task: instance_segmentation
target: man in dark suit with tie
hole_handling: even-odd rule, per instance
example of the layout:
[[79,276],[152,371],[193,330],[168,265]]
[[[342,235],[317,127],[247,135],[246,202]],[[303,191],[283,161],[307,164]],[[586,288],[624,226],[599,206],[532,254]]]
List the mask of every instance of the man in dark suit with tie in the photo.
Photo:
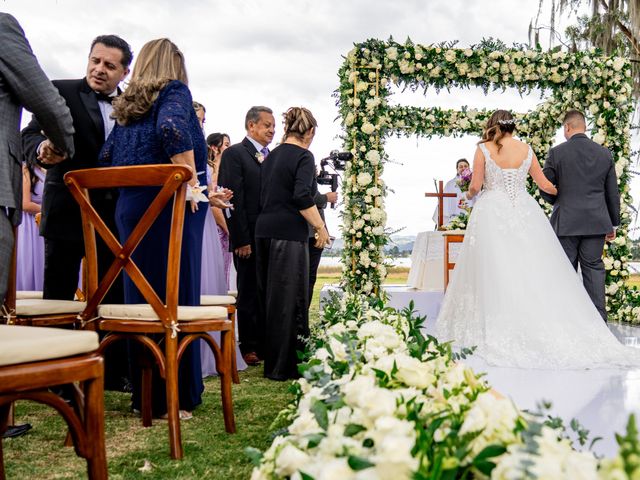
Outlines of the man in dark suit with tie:
[[[133,55],[127,42],[115,35],[101,35],[92,42],[87,65],[86,77],[74,80],[58,80],[52,82],[67,103],[73,118],[75,149],[75,154],[62,162],[50,141],[40,133],[45,126],[35,117],[22,132],[23,147],[27,158],[38,161],[46,168],[49,162],[60,161],[47,171],[44,187],[40,231],[45,241],[45,266],[43,296],[47,299],[72,300],[78,286],[80,266],[84,251],[82,225],[79,207],[71,195],[63,180],[65,173],[74,170],[96,167],[99,153],[115,122],[110,116],[112,110],[111,101],[119,92],[118,86],[128,74]],[[105,367],[105,388],[117,390],[128,389],[127,380],[129,373],[126,345],[120,342],[107,351]],[[117,230],[114,217],[117,194],[115,190],[92,191],[92,203],[117,238]],[[112,253],[97,235],[98,272],[101,277],[106,272],[114,258]],[[122,274],[113,284],[105,299],[105,303],[122,303],[124,298]]]
[[260,209],[261,170],[263,161],[267,161],[269,151],[267,147],[273,139],[275,128],[275,120],[271,109],[261,106],[254,106],[246,113],[245,124],[247,135],[241,143],[233,145],[224,151],[221,161],[218,184],[234,191],[233,210],[227,210],[229,213],[227,221],[230,239],[230,248],[234,255],[234,262],[237,272],[238,293],[237,306],[240,349],[247,364],[254,365],[259,364],[264,338],[264,317],[258,305],[255,251],[255,225]]
[[615,239],[616,229],[620,221],[620,200],[614,163],[611,152],[606,148],[589,139],[585,134],[586,124],[584,115],[576,110],[569,110],[563,121],[564,134],[567,141],[553,148],[549,152],[543,171],[545,175],[559,190],[556,198],[541,191],[542,197],[553,204],[551,223],[570,261],[575,269],[580,264],[584,286],[603,319],[607,319],[605,299],[605,282],[606,274],[602,258],[604,243]]
[[[99,153],[113,125],[113,120],[109,116],[112,110],[110,101],[118,92],[118,85],[127,76],[132,58],[130,46],[122,39],[114,35],[104,35],[96,38],[91,46],[85,78],[74,80],[58,80],[53,83],[65,100],[71,112],[75,133],[74,137],[76,148],[75,155],[48,169],[45,181],[42,208],[41,233],[45,239],[45,257],[44,298],[51,299],[72,300],[77,289],[81,260],[84,255],[82,226],[79,208],[63,181],[64,175],[67,171],[96,167]],[[27,158],[36,159],[45,164],[52,159],[58,160],[56,152],[52,150],[50,141],[41,134],[42,126],[35,117],[23,131],[23,146]],[[114,191],[96,192],[92,197],[100,213],[112,221],[115,204]],[[99,259],[101,275],[113,260],[113,256],[103,243],[99,241]],[[122,286],[113,285],[110,302],[122,303]],[[116,232],[114,223],[109,226]]]

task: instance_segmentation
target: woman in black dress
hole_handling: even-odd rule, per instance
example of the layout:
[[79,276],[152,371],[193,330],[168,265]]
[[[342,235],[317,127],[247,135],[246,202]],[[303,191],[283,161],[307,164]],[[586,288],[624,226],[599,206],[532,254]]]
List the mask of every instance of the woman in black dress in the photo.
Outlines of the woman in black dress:
[[261,199],[262,209],[255,229],[257,256],[258,294],[261,307],[265,314],[265,343],[264,376],[276,380],[298,379],[297,360],[297,350],[304,350],[304,339],[309,336],[308,315],[308,277],[309,273],[308,240],[308,223],[314,228],[317,247],[322,248],[328,243],[329,235],[313,199],[315,167],[314,157],[308,149],[314,137],[317,122],[309,110],[299,107],[292,107],[284,115],[284,133],[283,142],[271,152],[263,164],[262,191]]

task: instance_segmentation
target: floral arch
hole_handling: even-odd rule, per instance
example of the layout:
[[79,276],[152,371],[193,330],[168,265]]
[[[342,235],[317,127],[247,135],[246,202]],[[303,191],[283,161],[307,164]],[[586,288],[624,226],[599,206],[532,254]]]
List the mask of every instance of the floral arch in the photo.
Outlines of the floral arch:
[[[447,46],[424,46],[409,42],[401,44],[390,41],[371,40],[358,44],[349,52],[339,72],[340,86],[336,95],[343,126],[345,147],[355,155],[346,167],[343,186],[345,202],[342,233],[344,238],[343,277],[349,292],[380,296],[379,286],[386,276],[383,248],[388,239],[385,233],[386,215],[383,207],[386,189],[382,176],[385,161],[384,140],[392,135],[421,137],[479,135],[491,112],[464,107],[459,110],[393,105],[389,102],[393,85],[415,89],[481,87],[486,91],[512,87],[525,94],[539,88],[549,95],[534,111],[517,113],[519,134],[530,144],[539,159],[544,160],[567,109],[576,108],[585,112],[592,125],[592,138],[612,150],[622,201],[622,223],[618,231],[618,239],[607,247],[605,262],[607,270],[607,307],[612,319],[629,321],[638,317],[637,295],[625,285],[630,250],[627,241],[632,199],[629,193],[629,126],[632,110],[630,64],[626,59],[600,56],[596,51],[569,53],[558,51],[547,52],[483,44],[466,50]],[[539,198],[537,191],[531,192]]]

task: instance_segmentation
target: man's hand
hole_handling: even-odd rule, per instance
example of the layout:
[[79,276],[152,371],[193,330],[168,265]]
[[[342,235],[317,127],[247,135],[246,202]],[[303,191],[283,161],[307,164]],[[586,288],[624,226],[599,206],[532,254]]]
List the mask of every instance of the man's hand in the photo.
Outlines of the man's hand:
[[43,164],[53,165],[61,162],[67,158],[67,155],[55,147],[51,141],[47,139],[40,144],[38,159]]
[[327,198],[327,202],[333,204],[337,203],[338,199],[338,193],[336,192],[328,192],[325,194]]
[[614,228],[614,230],[605,236],[605,240],[608,242],[615,240],[616,236],[616,231]]
[[244,259],[249,258],[252,252],[251,247],[251,245],[246,245],[235,249],[234,252],[238,257]]

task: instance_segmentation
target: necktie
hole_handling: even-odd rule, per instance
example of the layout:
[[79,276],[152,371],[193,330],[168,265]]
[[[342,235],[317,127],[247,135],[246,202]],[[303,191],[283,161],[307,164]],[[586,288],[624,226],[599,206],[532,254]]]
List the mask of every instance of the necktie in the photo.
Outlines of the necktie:
[[263,147],[260,151],[263,157],[263,159],[266,159],[270,153],[268,148],[267,147]]
[[103,93],[97,92],[95,92],[97,97],[98,101],[102,101],[107,102],[110,104],[112,104],[112,102],[115,97],[110,96]]

